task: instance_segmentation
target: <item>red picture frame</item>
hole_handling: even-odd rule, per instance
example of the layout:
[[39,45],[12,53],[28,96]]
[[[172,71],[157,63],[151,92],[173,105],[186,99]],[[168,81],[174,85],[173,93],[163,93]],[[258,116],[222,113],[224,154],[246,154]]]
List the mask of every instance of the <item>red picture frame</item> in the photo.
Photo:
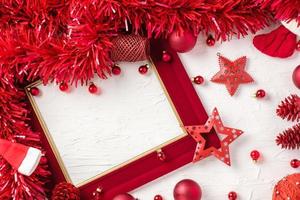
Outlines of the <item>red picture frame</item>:
[[[81,199],[93,199],[98,190],[101,199],[107,200],[111,200],[115,195],[128,192],[141,186],[174,170],[191,162],[193,158],[194,153],[197,143],[188,135],[187,135],[163,147],[162,150],[166,157],[165,161],[158,160],[157,152],[153,151],[138,159],[101,177],[79,187],[80,191]],[[195,90],[189,77],[176,52],[172,51],[165,40],[152,40],[151,43],[150,57],[155,67],[169,97],[181,120],[182,125],[186,126],[198,124],[204,124],[208,118],[208,116],[202,104],[198,95]],[[42,134],[41,142],[49,162],[50,171],[52,172],[53,184],[66,180],[58,161],[56,158],[55,153],[51,147],[45,134]],[[220,147],[219,137],[212,131],[210,134],[205,134],[206,144],[206,148],[211,146]],[[161,53],[164,49],[171,54],[172,58],[171,62],[163,62],[161,59]],[[37,117],[33,111],[34,129],[43,133],[43,129]]]

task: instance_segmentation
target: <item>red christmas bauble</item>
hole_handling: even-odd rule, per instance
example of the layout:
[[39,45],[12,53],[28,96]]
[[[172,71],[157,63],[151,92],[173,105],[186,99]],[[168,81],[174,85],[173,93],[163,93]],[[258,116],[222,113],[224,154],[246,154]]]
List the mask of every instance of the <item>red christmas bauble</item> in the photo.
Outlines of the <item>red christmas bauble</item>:
[[144,74],[143,75],[147,73],[148,72],[148,68],[147,64],[145,65],[140,66],[138,70],[140,74]]
[[237,193],[233,191],[232,191],[228,193],[228,199],[231,200],[236,200],[237,198]]
[[32,87],[31,89],[30,87],[30,91],[31,95],[36,96],[38,96],[40,94],[40,90],[36,87]]
[[299,51],[300,51],[300,40],[299,40],[296,45],[296,50]]
[[292,76],[293,81],[295,85],[299,90],[300,88],[300,65],[298,65],[295,69]]
[[258,160],[260,156],[260,152],[256,150],[253,150],[250,154],[250,155],[253,160],[253,161],[257,161]]
[[113,200],[135,200],[135,198],[131,195],[127,193],[123,194],[120,194],[114,197]]
[[68,84],[64,83],[62,83],[59,85],[59,89],[64,92],[67,91],[69,87],[68,88]]
[[119,66],[115,65],[112,67],[112,74],[117,75],[119,75],[121,72],[121,68]]
[[262,89],[261,89],[257,90],[257,91],[255,95],[257,98],[264,98],[266,96],[266,92]]
[[296,168],[298,168],[300,165],[300,161],[296,159],[294,159],[290,161],[290,163],[291,167]]
[[210,35],[207,39],[206,42],[207,45],[210,46],[214,46],[215,42],[215,38],[214,40],[213,36]]
[[98,89],[98,87],[93,83],[91,83],[88,89],[91,94],[93,94],[97,93]]
[[174,51],[182,53],[187,52],[193,49],[195,45],[197,40],[197,36],[191,31],[185,31],[182,33],[180,33],[175,31],[171,33],[168,39],[168,42],[170,46]]
[[202,195],[202,192],[200,186],[194,181],[189,179],[185,179],[177,183],[174,189],[173,194],[175,200],[200,200]]
[[198,84],[202,84],[204,82],[204,78],[201,76],[199,75],[195,77],[194,76],[193,81],[194,83],[200,85]]
[[156,195],[154,198],[154,200],[163,200],[163,197],[160,195]]
[[165,62],[170,62],[172,60],[172,56],[166,51],[163,51],[162,56],[162,60]]

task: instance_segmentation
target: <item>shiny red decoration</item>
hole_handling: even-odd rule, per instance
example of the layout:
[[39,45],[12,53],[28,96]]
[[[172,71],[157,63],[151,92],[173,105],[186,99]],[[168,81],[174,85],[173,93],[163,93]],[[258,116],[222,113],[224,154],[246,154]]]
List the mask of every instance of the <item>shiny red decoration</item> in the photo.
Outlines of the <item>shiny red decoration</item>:
[[228,193],[228,199],[231,200],[236,200],[237,198],[237,193],[233,191],[232,191]]
[[296,50],[299,51],[300,51],[300,40],[299,40],[296,45]]
[[273,192],[272,200],[299,200],[300,198],[300,173],[294,173],[283,178],[276,184],[275,184]]
[[214,46],[215,44],[215,40],[211,34],[210,37],[209,35],[206,41],[206,44],[209,46]]
[[90,84],[88,89],[91,94],[96,94],[98,90],[98,87],[93,83]]
[[158,150],[157,152],[157,156],[159,160],[164,161],[166,160],[166,156],[164,152],[162,150]]
[[163,51],[162,56],[162,60],[165,62],[170,62],[172,60],[172,56],[166,51]]
[[155,195],[154,200],[163,200],[163,197],[160,195]]
[[202,195],[202,191],[199,185],[194,181],[190,179],[184,179],[176,184],[174,189],[173,194],[175,200],[200,200]]
[[298,65],[293,72],[292,79],[295,85],[299,90],[300,88],[300,65]]
[[131,195],[127,193],[123,194],[120,194],[114,197],[113,200],[135,200],[135,198]]
[[230,95],[233,96],[237,90],[240,84],[244,84],[248,83],[253,82],[253,80],[251,76],[245,71],[246,62],[247,60],[246,56],[241,57],[233,61],[230,60],[225,57],[224,57],[219,54],[219,59],[220,71],[218,72],[212,77],[211,81],[216,83],[225,84],[226,87]]
[[114,65],[112,68],[112,74],[117,75],[119,75],[121,73],[121,69],[118,65]]
[[169,36],[168,41],[171,48],[175,51],[181,53],[187,52],[193,49],[197,41],[197,36],[191,31],[185,31],[182,33],[174,31]]
[[31,95],[36,96],[38,96],[40,94],[40,90],[36,87],[32,87],[31,89],[30,87],[30,91]]
[[59,86],[59,88],[61,91],[66,92],[69,88],[68,84],[64,83],[61,83]]
[[253,161],[257,161],[260,157],[260,152],[256,150],[252,150],[254,151],[251,151],[250,155]]
[[147,65],[143,65],[138,68],[139,73],[144,75],[145,74],[148,72],[148,65],[146,64]]
[[300,160],[296,159],[294,159],[290,161],[290,163],[291,167],[296,168],[300,167]]
[[199,75],[195,77],[194,76],[193,81],[194,83],[200,85],[198,84],[202,84],[204,82],[204,78],[201,76]]
[[257,90],[257,91],[255,95],[256,98],[264,98],[266,96],[266,92],[262,89],[261,89]]
[[80,196],[79,189],[77,188],[73,185],[69,183],[65,182],[60,182],[62,183],[57,184],[52,192],[51,200],[80,200]]

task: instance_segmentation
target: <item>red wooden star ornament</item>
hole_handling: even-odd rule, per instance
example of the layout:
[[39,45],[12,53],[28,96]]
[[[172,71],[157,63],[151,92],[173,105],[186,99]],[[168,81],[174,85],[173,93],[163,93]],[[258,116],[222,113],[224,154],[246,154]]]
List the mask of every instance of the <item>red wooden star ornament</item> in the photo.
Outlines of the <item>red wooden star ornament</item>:
[[[194,162],[201,160],[211,155],[213,155],[226,164],[230,166],[231,165],[229,153],[229,144],[231,143],[244,132],[237,129],[226,127],[223,124],[219,115],[218,110],[214,108],[213,112],[205,124],[206,125],[202,125],[184,126],[189,135],[191,135],[197,143],[196,152],[195,150],[193,161]],[[208,134],[214,128],[217,133],[225,137],[220,138],[220,146],[221,147],[217,148],[213,146],[206,148],[205,147],[206,142],[202,135],[203,134]]]
[[225,84],[226,87],[230,95],[233,96],[237,90],[237,89],[240,84],[253,82],[253,80],[251,76],[245,71],[246,60],[246,56],[241,57],[237,59],[234,61],[232,61],[218,54],[219,58],[220,71],[213,76],[211,80],[213,82],[218,83]]

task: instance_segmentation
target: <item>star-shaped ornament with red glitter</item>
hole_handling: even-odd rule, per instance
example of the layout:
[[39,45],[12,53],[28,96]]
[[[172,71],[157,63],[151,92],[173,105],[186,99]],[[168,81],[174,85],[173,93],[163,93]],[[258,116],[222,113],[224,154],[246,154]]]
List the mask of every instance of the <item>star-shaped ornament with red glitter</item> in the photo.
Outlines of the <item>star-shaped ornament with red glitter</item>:
[[240,84],[242,84],[249,83],[254,81],[250,75],[245,71],[246,61],[247,60],[246,56],[241,57],[233,61],[229,60],[229,59],[218,54],[219,58],[220,71],[215,74],[212,78],[211,81],[217,83],[225,84],[226,87],[230,95],[233,96],[237,90]]
[[[204,125],[184,126],[188,134],[193,137],[193,138],[197,143],[196,149],[194,154],[193,161],[194,162],[201,160],[211,155],[213,155],[220,160],[226,164],[230,166],[231,165],[230,158],[229,149],[229,145],[243,133],[243,131],[236,129],[224,126],[219,115],[218,111],[215,107],[212,114]],[[205,134],[210,134],[213,129],[217,132],[218,136],[219,135],[223,137],[219,137],[220,141],[219,149],[214,146],[206,147],[206,141],[204,137]]]

